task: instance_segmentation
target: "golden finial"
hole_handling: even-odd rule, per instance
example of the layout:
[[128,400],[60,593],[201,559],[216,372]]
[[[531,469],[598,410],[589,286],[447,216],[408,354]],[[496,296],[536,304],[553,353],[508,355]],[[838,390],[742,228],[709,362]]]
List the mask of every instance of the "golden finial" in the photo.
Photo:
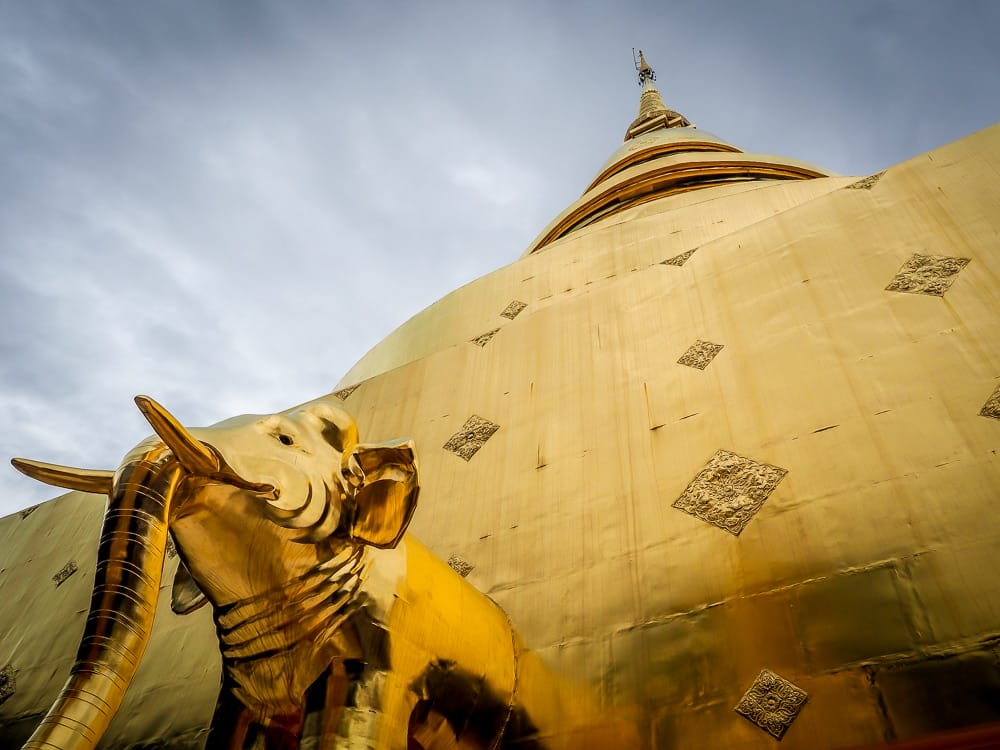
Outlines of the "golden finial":
[[645,133],[663,128],[684,127],[691,127],[691,123],[682,115],[666,107],[660,94],[653,82],[656,80],[656,74],[645,58],[643,51],[633,48],[633,59],[638,78],[638,82],[642,89],[638,116],[629,127],[625,137],[626,141]]
[[639,85],[643,85],[646,80],[655,81],[656,77],[655,72],[646,60],[642,50],[638,50],[638,59],[635,58],[636,51],[633,47],[633,57],[635,66],[638,76],[638,81]]

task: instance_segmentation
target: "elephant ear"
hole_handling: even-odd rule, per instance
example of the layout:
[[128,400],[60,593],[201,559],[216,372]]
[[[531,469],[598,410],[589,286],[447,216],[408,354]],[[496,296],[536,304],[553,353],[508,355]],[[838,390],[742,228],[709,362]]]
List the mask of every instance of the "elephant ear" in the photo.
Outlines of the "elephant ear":
[[385,443],[356,445],[343,459],[343,475],[353,490],[353,513],[349,521],[348,535],[353,539],[379,548],[393,548],[398,544],[410,521],[416,506],[419,489],[417,464],[413,442],[409,440],[399,440]]
[[195,581],[185,563],[181,560],[175,573],[171,595],[171,608],[174,613],[182,615],[190,614],[208,602],[207,598]]

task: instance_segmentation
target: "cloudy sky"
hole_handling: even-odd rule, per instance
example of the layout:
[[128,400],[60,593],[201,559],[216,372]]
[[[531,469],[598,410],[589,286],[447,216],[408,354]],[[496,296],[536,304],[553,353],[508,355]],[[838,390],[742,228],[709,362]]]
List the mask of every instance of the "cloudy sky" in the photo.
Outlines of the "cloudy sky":
[[149,431],[130,400],[137,392],[153,395],[189,424],[208,424],[238,413],[275,411],[328,392],[361,355],[399,324],[449,291],[516,259],[541,228],[579,194],[623,136],[639,102],[630,49],[644,48],[666,102],[703,128],[749,151],[777,153],[818,163],[844,174],[866,175],[1000,121],[1000,3],[857,0],[722,2],[272,2],[188,0],[92,3],[0,0],[0,457],[0,516],[56,494],[2,466],[13,455],[107,469]]

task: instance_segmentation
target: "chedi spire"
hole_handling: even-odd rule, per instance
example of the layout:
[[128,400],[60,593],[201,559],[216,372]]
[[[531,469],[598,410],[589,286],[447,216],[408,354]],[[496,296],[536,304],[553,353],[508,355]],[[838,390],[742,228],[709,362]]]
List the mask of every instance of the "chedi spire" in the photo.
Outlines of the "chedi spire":
[[683,115],[667,108],[660,93],[654,84],[656,77],[655,72],[645,59],[643,52],[639,49],[639,59],[635,63],[638,76],[638,82],[642,90],[637,118],[630,125],[625,136],[626,141],[651,131],[663,128],[684,127],[692,127],[691,123]]

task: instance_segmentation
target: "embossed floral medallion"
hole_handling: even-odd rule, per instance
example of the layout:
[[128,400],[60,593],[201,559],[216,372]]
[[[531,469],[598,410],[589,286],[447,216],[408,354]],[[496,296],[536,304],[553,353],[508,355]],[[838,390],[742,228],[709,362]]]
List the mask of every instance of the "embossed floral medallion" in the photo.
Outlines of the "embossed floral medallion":
[[996,419],[1000,419],[1000,385],[993,392],[981,409],[979,413],[980,416],[991,417]]
[[914,254],[903,266],[885,290],[935,296],[943,296],[953,282],[958,273],[970,262],[968,258]]
[[57,587],[61,585],[78,570],[78,566],[76,562],[70,559],[55,575],[51,576]]
[[870,190],[881,178],[885,173],[885,171],[881,171],[859,180],[847,186],[847,189],[861,189]]
[[695,248],[670,258],[661,262],[664,265],[683,266],[686,261],[696,252],[697,248]]
[[787,470],[720,449],[694,478],[672,506],[738,536],[743,530],[786,474]]
[[342,401],[346,401],[349,396],[361,385],[358,383],[333,392],[333,395]]
[[517,317],[517,315],[527,307],[526,303],[516,300],[510,302],[504,310],[500,314],[501,316],[512,320]]
[[14,694],[16,689],[15,673],[11,664],[6,664],[0,671],[0,703],[4,702]]
[[807,693],[786,679],[764,668],[733,710],[776,738],[780,740],[807,701]]
[[461,429],[457,432],[444,444],[443,448],[452,452],[467,461],[471,459],[475,454],[495,432],[499,429],[499,425],[474,414],[466,421]]
[[484,347],[500,329],[496,328],[492,330],[484,333],[470,340],[473,343],[481,347]]
[[452,554],[448,559],[447,564],[461,576],[464,578],[468,576],[474,568],[474,566],[463,558],[456,554]]
[[686,350],[684,354],[677,360],[677,363],[698,369],[704,370],[724,347],[723,345],[701,340],[697,340],[694,344]]

